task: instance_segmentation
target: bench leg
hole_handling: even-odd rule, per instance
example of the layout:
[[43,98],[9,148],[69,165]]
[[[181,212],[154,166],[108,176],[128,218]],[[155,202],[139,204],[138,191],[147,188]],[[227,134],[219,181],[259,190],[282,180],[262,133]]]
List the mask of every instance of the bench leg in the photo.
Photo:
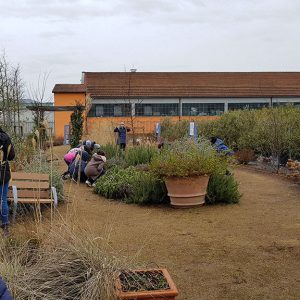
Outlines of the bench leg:
[[57,192],[55,187],[51,187],[52,196],[53,198],[55,208],[58,204],[58,201]]
[[13,196],[13,198],[14,202],[13,200],[14,205],[13,212],[13,223],[15,223],[15,222],[17,211],[18,197],[17,188],[16,186],[12,186]]

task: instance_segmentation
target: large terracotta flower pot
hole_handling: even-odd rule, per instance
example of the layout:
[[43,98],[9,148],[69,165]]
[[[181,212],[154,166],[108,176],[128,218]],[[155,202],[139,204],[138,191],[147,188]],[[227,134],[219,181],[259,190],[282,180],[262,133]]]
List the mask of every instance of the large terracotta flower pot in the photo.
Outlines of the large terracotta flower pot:
[[117,299],[120,300],[141,300],[139,299],[148,300],[175,300],[175,298],[178,294],[178,291],[173,281],[170,276],[170,275],[166,269],[149,269],[145,270],[134,270],[131,272],[138,273],[144,273],[149,271],[152,272],[161,272],[163,275],[169,287],[168,289],[161,290],[157,290],[145,291],[147,290],[139,291],[135,291],[127,292],[123,291],[122,286],[122,284],[120,278],[121,273],[119,273],[119,275],[116,280],[115,287],[116,285],[116,289]]
[[194,207],[201,206],[205,204],[205,197],[209,179],[209,175],[201,176],[185,177],[184,178],[178,177],[168,177],[165,181],[170,199],[171,199],[171,205],[176,208],[189,208]]

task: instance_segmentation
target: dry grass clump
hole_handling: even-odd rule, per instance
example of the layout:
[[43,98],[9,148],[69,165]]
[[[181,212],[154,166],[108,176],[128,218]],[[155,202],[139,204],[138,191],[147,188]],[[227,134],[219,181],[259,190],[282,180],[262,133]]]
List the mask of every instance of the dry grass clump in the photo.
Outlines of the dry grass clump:
[[37,236],[26,242],[16,242],[12,239],[6,241],[0,244],[0,253],[1,259],[0,268],[0,272],[7,282],[16,300],[27,300],[31,299],[38,300],[55,300],[59,299],[71,300],[116,299],[115,293],[114,280],[117,271],[131,267],[133,262],[117,254],[110,247],[107,239],[100,237],[93,237],[85,230],[77,226],[73,227],[66,224],[61,224],[51,228],[50,232],[39,232]]

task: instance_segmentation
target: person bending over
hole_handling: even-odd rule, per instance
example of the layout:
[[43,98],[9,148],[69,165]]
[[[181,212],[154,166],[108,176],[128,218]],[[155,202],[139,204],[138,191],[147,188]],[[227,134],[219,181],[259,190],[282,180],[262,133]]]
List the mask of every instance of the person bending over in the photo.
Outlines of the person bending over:
[[85,174],[88,179],[86,180],[86,184],[89,186],[94,186],[96,181],[100,176],[104,174],[104,165],[106,161],[106,157],[104,152],[101,150],[99,150],[95,153],[94,153],[90,161],[87,165],[85,169]]

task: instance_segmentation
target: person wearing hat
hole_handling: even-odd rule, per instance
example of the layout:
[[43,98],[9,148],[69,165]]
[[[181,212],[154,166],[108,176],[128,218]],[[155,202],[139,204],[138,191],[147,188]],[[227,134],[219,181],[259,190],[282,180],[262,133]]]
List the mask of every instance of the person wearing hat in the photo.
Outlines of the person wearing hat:
[[126,140],[127,132],[128,132],[131,130],[125,126],[124,122],[121,122],[119,125],[119,127],[116,127],[114,130],[114,132],[118,133],[118,136],[117,143],[119,146],[121,150],[125,150],[126,146]]

